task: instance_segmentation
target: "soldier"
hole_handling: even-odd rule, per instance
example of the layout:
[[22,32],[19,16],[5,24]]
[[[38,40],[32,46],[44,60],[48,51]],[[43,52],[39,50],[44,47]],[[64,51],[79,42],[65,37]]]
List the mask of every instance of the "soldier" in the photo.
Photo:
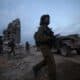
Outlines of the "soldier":
[[2,36],[0,36],[0,54],[4,53],[3,52],[3,43]]
[[26,46],[26,51],[29,51],[30,47],[29,42],[27,40],[26,44],[25,48]]
[[56,66],[54,58],[52,53],[51,52],[51,47],[52,49],[54,42],[55,44],[54,40],[55,41],[53,32],[52,31],[48,26],[50,22],[50,16],[48,15],[44,15],[41,17],[40,26],[38,30],[35,34],[34,37],[37,45],[40,49],[42,53],[44,60],[35,66],[34,65],[33,70],[36,76],[37,76],[38,72],[43,66],[47,65],[48,67],[48,72],[49,80],[56,80]]
[[11,39],[9,43],[8,44],[9,48],[10,46],[9,56],[12,52],[15,57],[15,43],[14,39]]

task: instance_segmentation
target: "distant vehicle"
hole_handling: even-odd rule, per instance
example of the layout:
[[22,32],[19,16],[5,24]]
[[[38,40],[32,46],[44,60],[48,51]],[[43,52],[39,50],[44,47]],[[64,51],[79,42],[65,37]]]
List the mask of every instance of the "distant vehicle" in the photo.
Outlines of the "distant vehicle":
[[78,54],[80,54],[80,40],[78,39],[66,37],[62,37],[64,38],[57,38],[56,45],[57,53],[59,53],[63,56],[67,56],[71,55],[71,51],[75,50],[77,53]]

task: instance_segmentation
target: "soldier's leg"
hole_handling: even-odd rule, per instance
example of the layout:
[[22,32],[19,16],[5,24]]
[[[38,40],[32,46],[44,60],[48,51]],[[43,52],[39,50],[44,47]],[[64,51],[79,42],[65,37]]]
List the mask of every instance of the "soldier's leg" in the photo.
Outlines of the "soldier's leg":
[[48,72],[49,80],[56,80],[56,66],[55,61],[53,55],[52,53],[51,55],[51,52],[49,48],[44,47],[44,48],[41,49],[42,52],[45,59],[47,63],[48,68]]
[[[47,60],[48,61],[48,75],[49,75],[49,80],[56,80],[56,64],[55,64],[55,61],[53,55],[51,55],[49,54],[49,59]],[[49,52],[50,53],[50,52]]]
[[33,69],[35,76],[37,76],[39,71],[40,71],[40,69],[46,65],[46,61],[44,60],[34,66]]

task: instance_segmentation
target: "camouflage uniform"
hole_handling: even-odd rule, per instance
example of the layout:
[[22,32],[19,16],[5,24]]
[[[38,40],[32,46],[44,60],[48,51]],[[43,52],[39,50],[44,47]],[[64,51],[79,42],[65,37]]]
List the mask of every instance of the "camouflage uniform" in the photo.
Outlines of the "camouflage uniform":
[[[34,69],[36,76],[38,72],[42,67],[47,65],[48,67],[48,72],[49,80],[56,80],[56,66],[53,54],[51,53],[51,49],[53,45],[54,39],[53,40],[54,36],[53,33],[50,28],[46,25],[41,25],[38,30],[35,34],[35,40],[37,45],[40,49],[44,58],[44,60],[35,66],[34,66],[33,70]],[[44,26],[45,26],[45,27],[44,28]]]

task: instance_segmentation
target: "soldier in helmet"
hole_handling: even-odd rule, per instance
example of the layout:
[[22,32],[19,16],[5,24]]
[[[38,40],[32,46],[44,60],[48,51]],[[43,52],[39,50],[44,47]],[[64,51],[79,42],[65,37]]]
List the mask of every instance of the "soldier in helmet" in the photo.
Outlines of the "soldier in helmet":
[[37,45],[40,49],[42,53],[44,60],[35,66],[34,65],[33,69],[36,76],[38,72],[43,66],[47,65],[48,69],[48,74],[49,80],[56,80],[56,66],[53,54],[51,52],[51,47],[52,49],[54,42],[55,44],[54,39],[55,41],[54,36],[54,35],[52,31],[48,26],[50,23],[50,16],[48,15],[43,15],[41,18],[40,22],[40,26],[38,30],[34,35],[35,41]]

